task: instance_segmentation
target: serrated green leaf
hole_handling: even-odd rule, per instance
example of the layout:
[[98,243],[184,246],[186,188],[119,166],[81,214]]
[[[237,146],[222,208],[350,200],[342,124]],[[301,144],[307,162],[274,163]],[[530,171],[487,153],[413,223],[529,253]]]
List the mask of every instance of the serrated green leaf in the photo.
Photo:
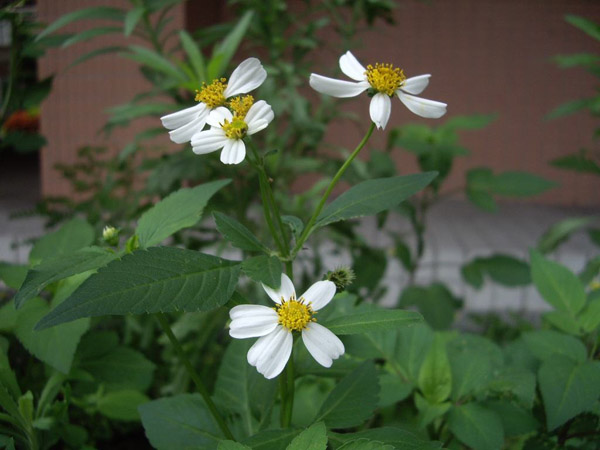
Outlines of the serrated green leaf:
[[125,36],[130,36],[135,29],[137,24],[143,16],[145,12],[144,7],[139,6],[132,9],[127,12],[124,22],[123,29]]
[[148,397],[139,391],[133,390],[124,390],[120,391],[110,392],[100,398],[97,403],[98,410],[101,414],[110,419],[122,421],[139,421],[140,419],[138,408],[141,405],[149,401]]
[[378,402],[379,385],[377,379],[377,374],[373,362],[367,361],[342,379],[336,386],[324,402],[314,422],[324,421],[329,428],[345,428],[360,425],[373,414]]
[[243,225],[234,219],[219,212],[214,212],[213,215],[217,229],[223,236],[227,240],[234,246],[243,250],[259,252],[267,252],[268,250],[254,235],[254,234]]
[[76,21],[88,19],[121,21],[125,15],[125,11],[116,8],[99,6],[99,7],[85,8],[63,15],[51,24],[36,36],[36,41],[38,41],[68,24]]
[[222,76],[238,48],[251,23],[254,13],[252,10],[248,10],[239,20],[235,27],[229,32],[225,39],[214,47],[212,55],[207,67],[207,75],[209,81]]
[[208,446],[216,447],[224,437],[201,396],[197,394],[181,394],[175,396],[156,400],[143,404],[139,407],[139,411],[146,435],[151,444],[159,450],[193,448],[204,448]]
[[448,399],[452,390],[452,374],[444,340],[440,334],[436,334],[433,342],[421,366],[418,378],[418,387],[428,401],[433,404],[438,404],[443,402]]
[[244,260],[241,265],[241,270],[250,278],[255,281],[276,289],[280,287],[281,283],[282,266],[280,260],[274,256],[260,255],[255,257],[249,258]]
[[290,428],[286,429],[274,429],[262,431],[242,442],[252,448],[252,450],[280,450],[287,447],[294,437],[300,433],[300,430]]
[[564,356],[576,362],[583,362],[587,357],[587,350],[580,340],[568,335],[552,330],[537,330],[535,331],[527,332],[523,334],[523,338],[529,349],[537,358],[543,361],[551,359],[559,355]]
[[160,243],[165,239],[181,229],[192,226],[200,220],[204,208],[212,196],[225,185],[229,184],[231,180],[220,180],[200,185],[193,188],[183,188],[173,193],[155,205],[143,214],[138,223],[136,233],[139,237],[140,246],[146,248]]
[[231,296],[236,286],[240,268],[237,263],[189,250],[165,247],[156,247],[145,250],[136,251],[110,263],[88,279],[66,300],[38,323],[36,329],[42,329],[83,317],[91,317],[105,315],[142,314],[158,312],[211,310],[225,304]]
[[78,218],[75,218],[66,223],[56,231],[45,235],[38,240],[34,245],[29,255],[29,259],[32,264],[37,263],[46,258],[52,258],[72,253],[84,247],[90,246],[93,242],[95,238],[95,233],[93,227],[83,220]]
[[22,394],[15,375],[11,368],[7,353],[0,348],[0,386],[4,386],[8,393],[14,398],[19,398]]
[[77,250],[70,254],[53,258],[44,259],[40,264],[30,269],[24,282],[15,297],[15,305],[18,309],[28,300],[36,296],[49,284],[76,274],[96,269],[106,264],[110,261],[116,258],[116,254],[104,249],[97,247],[87,247]]
[[354,186],[327,205],[316,220],[315,227],[321,227],[337,221],[376,214],[399,204],[425,187],[437,176],[437,172],[427,172],[417,174],[368,180]]
[[380,309],[362,313],[356,313],[336,318],[324,324],[329,330],[338,335],[345,335],[358,334],[376,331],[394,330],[409,325],[417,324],[423,320],[422,316],[418,312],[403,310]]
[[561,221],[551,226],[542,236],[538,241],[537,248],[541,253],[547,253],[552,251],[558,247],[562,243],[571,236],[571,234],[590,224],[595,219],[592,217],[579,217],[577,218],[569,218]]
[[579,363],[567,358],[557,356],[551,359],[546,360],[540,368],[538,374],[538,379],[546,413],[547,426],[549,431],[553,430],[578,414],[592,407],[600,395],[600,362],[594,361]]
[[533,282],[543,298],[551,305],[558,310],[564,311],[573,315],[580,311],[584,306],[586,299],[585,291],[582,284],[575,274],[563,266],[555,262],[548,260],[541,254],[535,250],[531,250],[531,270]]
[[292,441],[287,447],[286,450],[326,450],[327,446],[327,441],[326,428],[324,422],[318,422],[303,431],[297,436]]
[[496,413],[482,406],[475,403],[470,403],[458,406],[454,406],[450,412],[448,420],[448,425],[453,434],[462,442],[472,448],[480,450],[500,450],[504,443],[504,435],[502,423]]

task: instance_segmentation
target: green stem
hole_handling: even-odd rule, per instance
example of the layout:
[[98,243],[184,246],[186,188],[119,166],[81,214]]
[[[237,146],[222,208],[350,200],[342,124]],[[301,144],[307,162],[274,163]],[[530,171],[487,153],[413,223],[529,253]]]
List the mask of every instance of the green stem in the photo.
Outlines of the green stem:
[[218,410],[200,377],[192,365],[179,341],[172,331],[168,321],[164,313],[156,313],[155,316],[164,332],[166,334],[188,372],[189,375],[195,383],[197,389],[203,398],[210,412],[227,439],[235,440],[229,428]]
[[281,402],[280,419],[282,428],[287,428],[290,426],[292,417],[295,391],[295,378],[293,358],[293,354],[292,354],[283,372],[279,375]]
[[297,241],[296,245],[292,252],[292,256],[295,256],[302,246],[310,234],[319,215],[324,207],[327,200],[332,191],[337,184],[344,173],[365,145],[371,136],[375,128],[375,123],[371,123],[370,127],[366,134],[353,152],[340,168],[330,183],[311,218],[305,227],[303,233]]

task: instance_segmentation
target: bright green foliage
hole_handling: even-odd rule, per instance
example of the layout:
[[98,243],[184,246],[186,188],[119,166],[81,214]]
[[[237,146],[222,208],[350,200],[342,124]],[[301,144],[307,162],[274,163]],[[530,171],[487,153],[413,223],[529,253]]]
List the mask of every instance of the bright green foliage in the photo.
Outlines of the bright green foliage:
[[281,282],[282,266],[280,261],[277,257],[264,255],[259,255],[259,256],[248,258],[243,261],[241,265],[241,269],[243,273],[256,282],[262,283],[273,288],[279,288]]
[[556,309],[573,315],[579,312],[584,306],[586,299],[585,291],[580,281],[570,270],[559,264],[545,258],[538,252],[532,249],[531,256],[531,269],[533,282],[544,299]]
[[539,384],[543,399],[546,415],[547,426],[549,430],[553,430],[575,416],[593,407],[600,395],[600,362],[596,361],[578,362],[561,356],[557,356],[545,361],[539,370],[538,375]]
[[[140,314],[181,310],[188,311],[210,310],[223,305],[229,300],[235,288],[240,268],[238,264],[215,257],[188,250],[164,247],[160,247],[135,252],[112,262],[85,281],[74,294],[49,314],[38,324],[38,328],[42,329],[79,318],[115,314]],[[104,286],[114,286],[110,291]]]
[[434,179],[437,173],[433,172],[426,172],[417,174],[369,180],[352,187],[326,206],[317,219],[315,227],[321,227],[337,221],[377,214],[399,204],[425,187]]
[[209,200],[219,189],[228,184],[231,180],[220,180],[211,182],[191,188],[184,188],[170,195],[155,205],[141,216],[136,231],[139,238],[140,246],[144,248],[159,244],[165,239],[181,229],[195,225],[200,219],[205,206]]
[[476,403],[470,403],[465,405],[455,406],[451,409],[448,420],[448,424],[450,429],[458,439],[470,447],[475,449],[488,450],[499,450],[503,447],[504,441],[504,434],[501,420],[495,412]]
[[328,321],[325,325],[329,330],[338,335],[343,335],[360,334],[375,331],[393,330],[402,327],[418,323],[423,320],[420,314],[412,311],[379,309],[361,313],[357,313],[344,316]]
[[154,400],[139,406],[139,413],[148,439],[155,448],[160,450],[190,448],[196,448],[208,446],[216,447],[218,443],[223,437],[201,396],[197,394],[181,394],[176,396]]
[[343,428],[360,425],[373,414],[378,402],[379,386],[377,379],[377,373],[372,362],[367,361],[350,373],[339,382],[324,402],[314,422],[323,421],[330,428]]
[[266,247],[243,225],[234,219],[224,214],[218,212],[214,212],[213,215],[218,230],[223,236],[227,240],[234,246],[243,250],[258,252],[263,252],[267,251]]
[[448,399],[452,390],[452,374],[444,340],[441,334],[436,334],[432,344],[427,353],[419,372],[418,381],[418,387],[423,394],[426,400],[433,404],[439,404]]
[[327,450],[327,441],[326,428],[324,422],[318,422],[308,428],[295,437],[285,450]]

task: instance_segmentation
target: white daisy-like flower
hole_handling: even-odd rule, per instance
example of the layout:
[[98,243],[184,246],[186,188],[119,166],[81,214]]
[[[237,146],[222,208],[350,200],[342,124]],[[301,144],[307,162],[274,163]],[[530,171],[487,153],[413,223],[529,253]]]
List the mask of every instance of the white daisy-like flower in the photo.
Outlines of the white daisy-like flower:
[[230,107],[234,113],[224,107],[218,107],[208,115],[207,123],[212,127],[208,130],[198,132],[192,137],[191,142],[194,154],[204,154],[223,149],[220,156],[221,161],[225,164],[237,164],[244,160],[246,154],[246,150],[243,138],[247,135],[251,135],[267,127],[274,117],[271,106],[263,100],[253,103],[252,95],[230,101]]
[[343,73],[356,81],[346,81],[329,78],[313,73],[310,77],[310,84],[312,88],[321,93],[341,98],[354,97],[367,90],[373,95],[370,104],[370,117],[378,128],[385,128],[389,119],[391,111],[391,97],[397,95],[400,100],[410,111],[422,117],[429,118],[438,118],[446,114],[447,104],[417,97],[427,86],[429,82],[430,74],[421,75],[407,79],[402,70],[390,64],[384,64],[368,65],[366,69],[349,51],[340,57],[339,64]]
[[344,345],[338,337],[325,327],[316,322],[315,313],[327,305],[335,295],[336,287],[332,281],[320,281],[315,283],[297,300],[293,282],[283,273],[279,290],[263,285],[264,290],[276,304],[274,308],[258,305],[240,305],[230,309],[230,336],[241,339],[259,337],[247,354],[248,363],[256,367],[259,372],[268,379],[272,379],[281,373],[290,357],[293,344],[292,331],[301,332],[302,339],[307,349],[317,362],[325,367],[331,367],[333,361],[343,354],[345,350]]
[[241,94],[245,94],[259,87],[267,77],[267,73],[257,58],[248,58],[239,64],[231,75],[229,81],[225,78],[216,79],[209,84],[204,83],[200,90],[196,91],[195,99],[199,104],[165,116],[161,117],[162,125],[170,130],[169,134],[172,141],[179,144],[189,141],[193,135],[204,128],[210,111],[226,104],[228,99]]

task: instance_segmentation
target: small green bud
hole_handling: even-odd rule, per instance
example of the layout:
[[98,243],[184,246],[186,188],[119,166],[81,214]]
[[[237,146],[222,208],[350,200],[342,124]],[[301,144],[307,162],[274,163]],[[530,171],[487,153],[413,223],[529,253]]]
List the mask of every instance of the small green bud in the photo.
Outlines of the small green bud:
[[337,292],[343,292],[348,285],[352,284],[355,278],[355,274],[351,268],[347,267],[339,267],[333,271],[327,272],[326,279],[333,282],[336,286]]
[[102,237],[103,240],[109,245],[113,246],[117,246],[119,242],[119,236],[120,230],[114,227],[110,226],[105,226],[103,230]]
[[139,237],[136,235],[134,235],[130,237],[126,243],[126,249],[127,253],[130,253],[139,248]]

